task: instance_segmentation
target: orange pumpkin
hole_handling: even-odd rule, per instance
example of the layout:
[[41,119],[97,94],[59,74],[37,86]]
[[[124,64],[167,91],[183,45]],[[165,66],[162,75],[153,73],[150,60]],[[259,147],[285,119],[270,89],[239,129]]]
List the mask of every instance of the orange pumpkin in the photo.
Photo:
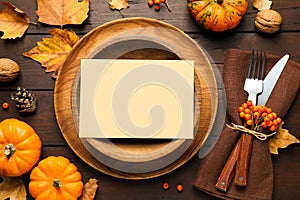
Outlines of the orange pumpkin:
[[83,187],[82,176],[78,171],[76,166],[70,162],[67,158],[60,156],[56,157],[54,156],[50,156],[39,162],[38,166],[33,169],[30,175],[29,191],[32,196],[37,200],[76,200],[82,193]]
[[7,176],[19,176],[30,171],[32,168],[38,161],[41,154],[41,149],[42,145],[39,137],[31,126],[24,122],[16,119],[11,118],[3,120],[0,124],[0,174]]
[[235,28],[241,21],[243,16],[246,12],[248,5],[247,0],[192,0],[188,0],[188,8],[193,18],[197,21],[199,25],[206,29],[209,29],[216,32],[220,32]]

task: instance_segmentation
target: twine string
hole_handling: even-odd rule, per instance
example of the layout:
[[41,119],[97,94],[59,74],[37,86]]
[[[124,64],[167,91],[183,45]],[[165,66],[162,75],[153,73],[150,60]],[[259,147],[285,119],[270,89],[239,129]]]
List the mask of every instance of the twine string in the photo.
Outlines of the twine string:
[[245,127],[241,125],[236,125],[238,124],[231,123],[231,125],[226,124],[226,126],[234,130],[238,130],[243,132],[246,133],[250,134],[254,136],[258,139],[262,141],[266,140],[267,138],[272,136],[276,134],[276,131],[270,134],[266,134],[252,130]]

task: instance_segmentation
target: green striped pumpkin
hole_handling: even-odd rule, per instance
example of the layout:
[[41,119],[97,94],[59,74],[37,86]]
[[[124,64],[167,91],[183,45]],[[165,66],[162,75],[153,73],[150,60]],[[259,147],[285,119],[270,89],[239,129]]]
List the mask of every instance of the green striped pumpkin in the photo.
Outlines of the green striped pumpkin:
[[247,0],[222,0],[224,1],[216,0],[188,0],[188,8],[191,14],[198,24],[204,28],[217,32],[220,32],[235,28],[239,24],[247,10],[248,4]]

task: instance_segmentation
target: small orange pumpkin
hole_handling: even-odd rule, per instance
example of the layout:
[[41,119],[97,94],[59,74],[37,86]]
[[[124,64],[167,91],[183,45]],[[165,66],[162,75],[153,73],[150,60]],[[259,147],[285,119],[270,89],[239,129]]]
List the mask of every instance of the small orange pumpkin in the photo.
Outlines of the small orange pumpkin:
[[220,32],[235,28],[241,21],[243,16],[246,12],[248,5],[247,0],[188,0],[188,8],[193,18],[197,21],[199,25],[206,29],[209,29],[216,32]]
[[82,193],[83,187],[82,176],[78,171],[76,166],[70,162],[67,158],[60,156],[49,156],[39,162],[38,166],[33,169],[30,175],[29,191],[32,196],[37,200],[76,200]]
[[24,122],[13,118],[3,120],[0,124],[0,174],[7,176],[20,176],[25,173],[29,172],[32,168],[38,161],[40,157],[41,153],[41,149],[42,145],[39,137],[31,126]]

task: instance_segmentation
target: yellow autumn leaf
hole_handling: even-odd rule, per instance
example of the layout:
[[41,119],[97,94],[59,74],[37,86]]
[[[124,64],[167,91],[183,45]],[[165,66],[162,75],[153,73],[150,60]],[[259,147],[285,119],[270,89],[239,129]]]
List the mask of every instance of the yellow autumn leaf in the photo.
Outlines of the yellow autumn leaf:
[[40,62],[42,66],[46,68],[45,72],[54,72],[52,77],[56,78],[59,69],[62,65],[70,51],[79,39],[75,32],[56,28],[49,31],[53,38],[42,38],[43,41],[37,42],[37,46],[27,52],[23,53],[23,56],[29,57],[36,61]]
[[18,37],[22,37],[28,28],[30,21],[30,20],[26,13],[16,7],[10,3],[6,2],[0,2],[3,6],[3,8],[1,12],[0,13],[0,31],[4,33],[1,38],[2,39],[14,39]]
[[257,8],[259,11],[264,10],[270,9],[272,4],[272,1],[266,0],[253,0],[252,3],[253,7]]
[[80,1],[76,0],[56,0],[54,4],[53,1],[45,0],[38,0],[38,9],[36,12],[38,16],[39,16],[38,21],[51,25],[60,25],[60,26],[68,24],[82,24],[83,21],[88,17],[89,5],[89,0],[84,0]]
[[289,133],[290,132],[286,129],[284,129],[282,128],[283,122],[278,129],[276,134],[268,140],[269,149],[272,154],[278,154],[278,149],[281,148],[286,148],[288,145],[296,143],[300,143],[300,142],[296,137]]
[[98,183],[97,185],[98,180],[91,178],[90,178],[88,182],[84,184],[83,192],[80,198],[80,200],[93,200],[95,196],[98,186]]
[[111,10],[112,9],[120,10],[124,8],[128,8],[129,6],[128,1],[126,0],[108,0],[108,2],[110,6]]
[[0,180],[0,199],[2,200],[6,199],[15,200],[26,200],[26,192],[25,187],[22,181],[22,178],[20,177],[6,177],[1,175],[0,178],[3,181],[1,182]]

